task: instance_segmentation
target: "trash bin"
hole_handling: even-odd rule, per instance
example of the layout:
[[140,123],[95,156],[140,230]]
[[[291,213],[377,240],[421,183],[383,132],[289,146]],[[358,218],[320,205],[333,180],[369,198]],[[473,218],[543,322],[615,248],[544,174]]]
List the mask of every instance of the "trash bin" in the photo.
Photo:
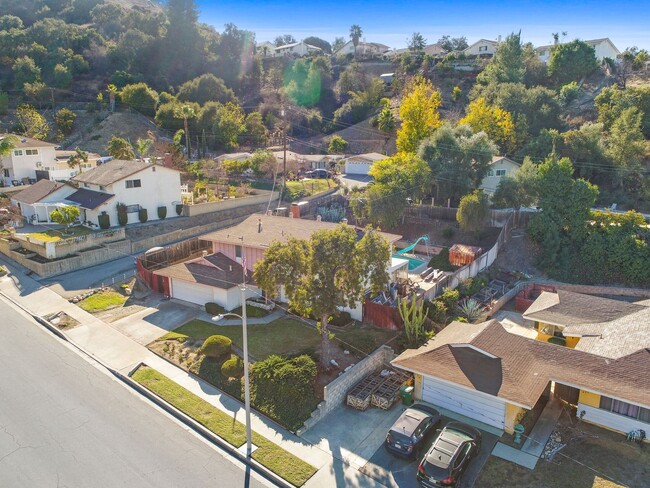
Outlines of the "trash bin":
[[402,399],[402,404],[405,405],[412,405],[413,403],[413,390],[414,390],[413,386],[412,386],[405,385],[400,388],[400,392]]

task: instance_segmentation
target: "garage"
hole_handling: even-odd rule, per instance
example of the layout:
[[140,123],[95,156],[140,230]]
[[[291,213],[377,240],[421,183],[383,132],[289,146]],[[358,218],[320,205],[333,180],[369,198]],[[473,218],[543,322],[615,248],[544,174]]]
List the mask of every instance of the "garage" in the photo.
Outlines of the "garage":
[[498,428],[503,429],[505,424],[506,402],[494,396],[467,389],[429,377],[424,376],[422,387],[422,400]]
[[213,292],[213,287],[202,285],[195,283],[189,283],[176,279],[172,279],[172,297],[192,303],[203,305],[206,303],[214,301]]
[[345,161],[345,173],[351,175],[368,175],[372,165],[376,162],[387,158],[389,156],[377,153],[367,153],[349,157]]

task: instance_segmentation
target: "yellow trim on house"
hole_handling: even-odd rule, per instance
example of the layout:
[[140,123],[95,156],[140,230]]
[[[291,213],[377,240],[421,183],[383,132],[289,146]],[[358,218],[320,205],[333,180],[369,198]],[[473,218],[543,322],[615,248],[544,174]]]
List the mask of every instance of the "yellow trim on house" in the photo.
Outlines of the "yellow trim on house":
[[[548,342],[548,340],[555,336],[545,332],[552,331],[560,331],[564,328],[556,325],[540,322],[538,322],[537,325],[538,334],[536,340],[544,342]],[[565,337],[566,341],[566,347],[575,348],[581,337],[575,336],[569,336]]]
[[570,348],[575,348],[580,339],[580,337],[576,336],[566,336],[566,346]]
[[519,406],[510,403],[506,403],[505,419],[504,426],[504,430],[509,434],[514,434],[514,426],[519,422],[517,422],[519,414],[524,414],[527,410]]
[[583,390],[580,390],[579,399],[579,403],[596,408],[600,408],[600,403],[601,395],[599,394]]

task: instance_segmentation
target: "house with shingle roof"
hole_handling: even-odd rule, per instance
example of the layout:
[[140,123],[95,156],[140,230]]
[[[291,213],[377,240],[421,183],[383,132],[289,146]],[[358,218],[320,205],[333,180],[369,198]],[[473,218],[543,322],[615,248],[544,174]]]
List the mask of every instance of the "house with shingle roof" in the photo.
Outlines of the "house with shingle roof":
[[[203,235],[199,238],[212,244],[212,253],[202,259],[183,262],[153,272],[168,282],[164,285],[171,297],[200,305],[214,301],[228,310],[241,305],[239,292],[222,291],[231,289],[226,286],[235,286],[242,281],[243,269],[245,265],[247,278],[251,277],[256,263],[263,259],[266,251],[274,242],[286,242],[292,238],[303,240],[309,240],[313,233],[320,230],[337,228],[340,224],[320,221],[260,214],[250,216],[238,224]],[[346,309],[354,319],[362,320],[362,306],[360,302],[355,308]],[[381,232],[380,234],[390,246],[402,237],[397,235]],[[251,296],[260,291],[249,284],[247,294]],[[363,230],[356,229],[360,239],[363,235]],[[221,271],[217,272],[212,265],[216,263]],[[391,261],[387,265],[387,270],[391,269]],[[282,290],[280,298],[284,301],[284,294]]]
[[[519,415],[533,408],[550,390],[562,398],[572,397],[577,407],[577,414],[585,421],[623,433],[639,429],[650,431],[650,351],[648,323],[649,307],[644,313],[645,340],[637,344],[635,352],[632,347],[613,358],[599,354],[603,349],[579,350],[533,339],[508,332],[498,321],[493,320],[479,324],[453,322],[421,348],[406,351],[391,362],[393,366],[415,374],[415,397],[511,433]],[[602,339],[616,342],[616,336]]]
[[27,187],[23,190],[11,196],[11,200],[14,205],[19,208],[26,223],[35,224],[51,224],[50,214],[53,210],[66,205],[65,200],[68,196],[77,190],[74,186],[64,183],[44,179],[38,181],[34,184]]
[[[596,58],[599,62],[606,58],[617,60],[621,54],[620,50],[617,48],[609,38],[602,38],[598,39],[583,41],[594,48]],[[547,64],[549,63],[552,51],[558,44],[540,46],[535,49],[539,59],[543,62]]]
[[0,140],[8,137],[12,137],[14,141],[14,147],[8,155],[0,157],[0,166],[2,170],[2,180],[3,186],[16,186],[24,184],[35,183],[37,178],[36,172],[46,167],[56,165],[56,145],[54,144],[23,136],[13,134],[1,133]]

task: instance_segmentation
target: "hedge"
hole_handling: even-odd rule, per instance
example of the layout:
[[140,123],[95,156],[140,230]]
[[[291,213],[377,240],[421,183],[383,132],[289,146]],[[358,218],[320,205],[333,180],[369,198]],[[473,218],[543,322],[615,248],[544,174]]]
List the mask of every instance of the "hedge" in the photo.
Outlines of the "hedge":
[[221,373],[227,378],[239,378],[243,375],[244,369],[244,365],[242,359],[238,357],[232,357],[223,363],[221,367]]
[[220,305],[216,303],[212,302],[209,302],[205,304],[205,309],[207,313],[214,316],[224,314],[225,312],[225,308]]

